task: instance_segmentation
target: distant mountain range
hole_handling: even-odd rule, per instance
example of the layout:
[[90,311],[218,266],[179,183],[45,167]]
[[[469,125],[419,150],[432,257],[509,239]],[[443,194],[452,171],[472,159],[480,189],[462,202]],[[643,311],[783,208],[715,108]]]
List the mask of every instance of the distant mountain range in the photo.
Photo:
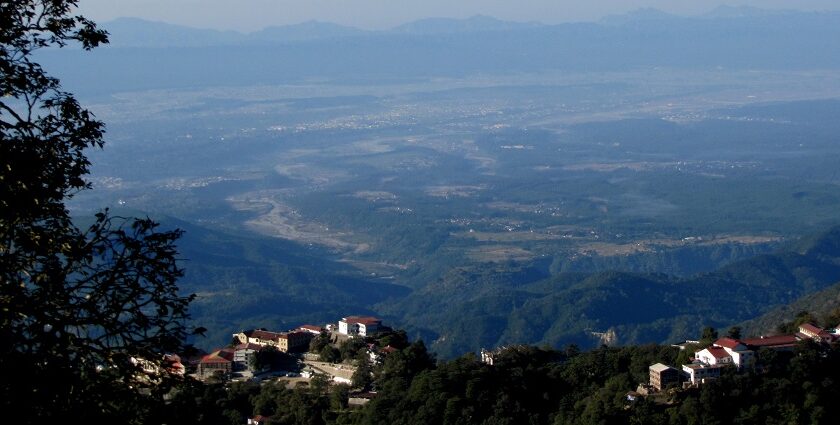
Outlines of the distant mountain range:
[[486,16],[478,15],[467,19],[435,18],[424,19],[404,24],[386,31],[370,31],[332,23],[313,21],[281,26],[272,26],[247,34],[234,31],[223,31],[208,29],[199,29],[183,26],[134,18],[121,18],[100,24],[110,33],[110,47],[194,47],[262,45],[276,43],[284,43],[352,37],[373,37],[385,35],[423,35],[531,29],[546,26],[538,23],[523,23],[504,21]]
[[576,23],[548,25],[537,22],[515,22],[501,20],[490,16],[478,15],[466,19],[444,18],[427,18],[403,24],[387,30],[367,30],[326,22],[310,21],[297,24],[269,27],[250,33],[201,29],[134,18],[121,18],[100,24],[111,33],[111,47],[194,47],[259,45],[354,37],[375,37],[399,35],[429,35],[532,30],[554,32],[561,32],[588,26],[601,27],[648,27],[649,31],[675,24],[704,27],[715,21],[733,23],[747,30],[759,21],[769,25],[778,24],[780,28],[795,26],[799,23],[818,20],[823,22],[840,19],[838,12],[813,13],[793,11],[767,10],[744,6],[737,7],[721,6],[706,14],[692,17],[679,16],[649,8],[641,9],[621,15],[609,15],[595,23]]
[[295,84],[316,79],[340,84],[345,81],[413,81],[431,78],[463,78],[476,75],[558,72],[624,72],[655,68],[705,70],[801,70],[840,69],[840,13],[770,12],[730,7],[699,17],[680,17],[645,9],[619,17],[607,17],[602,22],[553,25],[508,22],[481,16],[465,19],[426,19],[383,31],[370,31],[318,22],[268,28],[249,34],[226,31],[202,30],[132,19],[121,19],[101,24],[111,33],[111,46],[83,54],[65,48],[39,52],[40,61],[64,82],[65,87],[81,95],[103,95],[127,91],[224,86]]
[[531,29],[546,26],[536,22],[523,23],[504,21],[491,17],[481,15],[477,15],[466,19],[438,18],[427,18],[398,26],[385,33],[410,34],[439,34],[473,32],[500,31],[506,31],[527,29]]
[[208,29],[199,29],[183,26],[134,18],[120,18],[100,25],[110,33],[109,46],[113,48],[136,47],[156,48],[167,47],[197,47],[259,45],[269,43],[284,43],[366,35],[367,31],[331,23],[312,21],[292,25],[268,27],[258,31],[247,34],[234,31],[223,31]]

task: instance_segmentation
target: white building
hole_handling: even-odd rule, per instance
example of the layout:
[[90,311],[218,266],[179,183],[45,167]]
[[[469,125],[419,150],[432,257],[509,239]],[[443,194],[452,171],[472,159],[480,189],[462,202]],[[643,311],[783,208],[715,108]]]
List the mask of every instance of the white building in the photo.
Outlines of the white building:
[[374,317],[348,316],[339,320],[339,333],[346,335],[352,335],[367,336],[378,332],[381,327],[381,320]]
[[740,341],[732,338],[725,337],[717,340],[713,344],[715,348],[722,348],[731,359],[731,363],[739,368],[750,365],[753,361],[754,357],[754,351],[750,350],[747,345]]
[[696,363],[684,365],[682,367],[683,372],[688,376],[688,380],[691,384],[696,385],[703,383],[707,380],[719,378],[721,369],[724,365],[711,365]]
[[695,353],[695,359],[700,362],[706,365],[726,365],[733,364],[733,358],[723,347],[715,347],[713,346],[699,351]]

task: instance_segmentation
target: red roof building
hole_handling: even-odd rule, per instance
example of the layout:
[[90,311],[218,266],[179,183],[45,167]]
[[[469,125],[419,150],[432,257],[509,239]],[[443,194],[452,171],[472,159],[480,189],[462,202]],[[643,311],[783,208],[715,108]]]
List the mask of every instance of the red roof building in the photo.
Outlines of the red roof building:
[[197,372],[199,379],[206,379],[212,376],[219,374],[224,376],[228,376],[232,373],[234,356],[234,352],[229,349],[221,349],[207,355],[202,358],[198,366]]
[[695,359],[700,362],[707,365],[717,365],[732,364],[733,360],[732,355],[723,348],[712,346],[695,353]]
[[258,330],[253,330],[249,336],[249,342],[260,341],[276,341],[280,338],[282,334],[280,333],[268,331],[267,330],[257,329]]
[[776,336],[764,336],[757,338],[753,338],[743,339],[742,342],[752,349],[756,350],[764,347],[779,350],[785,350],[792,349],[796,344],[798,340],[795,335],[778,335]]
[[746,349],[746,346],[739,340],[727,337],[719,339],[712,344],[715,346],[731,349],[729,350],[741,350]]
[[711,347],[707,349],[708,352],[717,359],[724,359],[731,356],[726,352],[727,351],[721,348]]
[[313,334],[318,335],[325,330],[324,329],[324,328],[320,326],[314,325],[310,325],[306,324],[301,326],[298,329],[302,331],[313,333]]
[[368,316],[348,316],[339,320],[339,333],[346,335],[353,335],[366,336],[371,335],[379,331],[382,326],[381,323],[381,319]]
[[812,338],[818,340],[826,340],[831,338],[831,334],[827,331],[814,325],[809,323],[806,323],[799,326],[799,332],[803,334],[807,337]]
[[381,324],[381,319],[369,316],[349,316],[342,319],[344,321],[349,324],[363,324],[367,325],[374,324]]

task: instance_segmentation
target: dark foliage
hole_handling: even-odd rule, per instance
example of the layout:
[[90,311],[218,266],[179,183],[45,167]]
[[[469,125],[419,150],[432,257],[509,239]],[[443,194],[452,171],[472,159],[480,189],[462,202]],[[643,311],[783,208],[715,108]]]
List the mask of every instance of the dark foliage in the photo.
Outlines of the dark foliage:
[[[658,362],[673,364],[678,352],[675,348],[652,345],[617,348],[602,347],[582,354],[572,348],[562,351],[525,346],[513,346],[498,352],[493,366],[480,362],[472,353],[448,362],[432,363],[419,342],[391,356],[377,371],[376,388],[378,396],[362,408],[348,408],[343,401],[348,394],[345,386],[334,386],[330,391],[301,388],[292,390],[270,384],[259,388],[249,384],[236,384],[226,392],[213,387],[205,388],[205,397],[191,398],[202,406],[178,406],[187,411],[204,411],[205,423],[232,423],[251,414],[271,415],[275,424],[383,424],[597,424],[620,423],[649,424],[710,424],[741,423],[746,424],[831,423],[830,405],[840,394],[835,384],[840,377],[840,348],[803,342],[792,352],[760,351],[760,368],[740,372],[730,369],[718,380],[697,388],[672,391],[655,396],[628,399],[627,395],[641,382],[647,382],[649,365]],[[190,403],[185,397],[179,397],[178,403]]]
[[163,357],[165,353],[179,352],[187,335],[184,325],[190,297],[180,296],[176,282],[183,273],[176,260],[175,242],[181,231],[159,232],[157,223],[149,219],[123,220],[101,212],[87,230],[81,230],[72,223],[64,201],[90,186],[84,180],[90,164],[84,150],[102,146],[104,127],[67,92],[62,91],[58,80],[48,75],[32,57],[38,49],[78,42],[87,50],[107,41],[107,34],[83,17],[74,15],[77,0],[25,0],[0,3],[0,164],[0,373],[4,378],[0,387],[0,405],[27,423],[45,423],[70,418],[82,422],[140,422],[154,413],[172,382]]

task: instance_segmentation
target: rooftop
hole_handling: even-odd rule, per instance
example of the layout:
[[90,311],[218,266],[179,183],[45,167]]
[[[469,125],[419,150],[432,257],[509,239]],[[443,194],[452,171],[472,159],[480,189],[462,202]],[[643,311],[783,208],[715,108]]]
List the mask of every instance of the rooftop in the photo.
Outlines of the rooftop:
[[804,324],[800,325],[800,331],[822,336],[827,336],[828,332],[821,328],[809,323]]
[[222,349],[214,352],[205,356],[201,359],[201,363],[227,363],[232,361],[232,353],[230,350]]
[[729,353],[726,352],[723,348],[717,347],[710,347],[706,349],[711,355],[717,359],[721,359],[729,357],[731,357]]
[[299,329],[301,329],[309,331],[319,332],[323,331],[323,327],[315,325],[304,324],[306,325],[300,325]]
[[717,346],[732,349],[732,350],[736,349],[740,345],[744,345],[739,340],[727,337],[723,337],[714,342],[714,345]]
[[291,332],[279,334],[281,338],[288,339],[288,337],[303,336],[310,336],[311,334],[310,332],[302,331],[291,331]]
[[744,339],[742,342],[747,345],[754,347],[773,347],[795,345],[798,341],[795,335],[778,335],[776,336],[766,336],[755,338]]
[[266,340],[275,340],[281,337],[280,333],[263,330],[254,330],[249,337]]
[[648,368],[652,371],[659,373],[669,369],[673,369],[673,368],[667,365],[661,363],[657,363],[657,364],[652,365]]
[[235,347],[236,352],[237,351],[242,350],[254,350],[258,351],[262,350],[263,346],[256,344],[250,343],[246,343],[248,344],[240,344]]
[[345,322],[349,324],[365,324],[363,325],[377,324],[381,323],[381,319],[369,316],[349,316],[342,319]]

